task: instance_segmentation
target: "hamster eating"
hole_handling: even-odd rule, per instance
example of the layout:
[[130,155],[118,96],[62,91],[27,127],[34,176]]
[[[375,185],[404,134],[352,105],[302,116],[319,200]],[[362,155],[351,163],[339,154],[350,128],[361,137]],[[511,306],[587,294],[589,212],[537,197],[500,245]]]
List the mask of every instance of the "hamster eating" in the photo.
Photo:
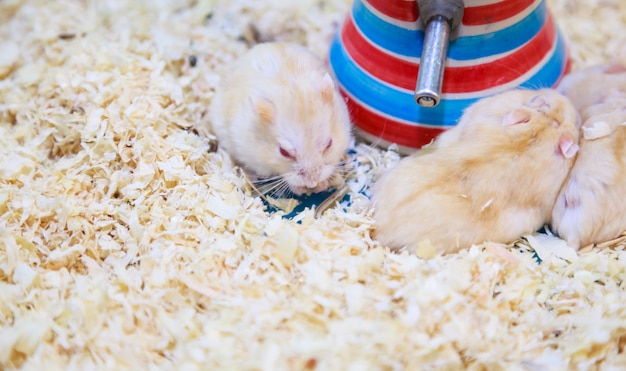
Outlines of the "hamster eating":
[[566,76],[558,87],[565,95],[570,97],[579,110],[583,121],[579,153],[568,180],[561,191],[553,210],[551,228],[571,246],[577,248],[610,240],[619,236],[626,228],[626,125],[626,68],[618,62],[581,70]]
[[351,126],[347,107],[326,68],[324,62],[307,49],[299,45],[279,42],[269,42],[255,45],[222,74],[222,79],[211,104],[210,113],[213,131],[220,145],[249,173],[258,179],[278,179],[278,189],[287,187],[295,194],[322,191],[326,189],[332,176],[336,174],[351,140]]
[[456,126],[443,133],[430,145],[399,161],[397,165],[385,173],[374,186],[372,198],[375,224],[374,237],[382,244],[394,250],[406,250],[414,252],[421,243],[427,241],[441,253],[451,253],[478,243],[489,241],[507,243],[527,233],[532,233],[548,222],[556,197],[572,166],[578,147],[579,119],[573,106],[569,100],[554,90],[543,89],[538,91],[513,90],[480,100],[466,109]]

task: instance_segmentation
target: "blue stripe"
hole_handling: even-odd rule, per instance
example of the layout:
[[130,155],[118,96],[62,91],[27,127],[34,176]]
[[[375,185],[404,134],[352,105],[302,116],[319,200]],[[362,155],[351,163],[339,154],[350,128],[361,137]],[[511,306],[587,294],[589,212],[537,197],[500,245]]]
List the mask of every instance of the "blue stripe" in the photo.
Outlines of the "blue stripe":
[[[402,120],[423,125],[439,127],[444,126],[451,126],[455,124],[465,108],[483,96],[466,99],[442,99],[439,105],[433,108],[423,108],[415,103],[412,92],[403,91],[381,82],[366,73],[358,67],[346,52],[338,34],[332,42],[329,54],[329,61],[335,75],[344,89],[365,105],[371,107],[372,109]],[[543,67],[536,73],[519,86],[532,89],[554,86],[562,74],[566,61],[566,51],[562,36],[559,32],[557,36],[557,45],[554,53]],[[454,97],[454,94],[448,94],[447,98]]]
[[[543,0],[534,11],[518,22],[504,29],[493,32],[487,32],[490,25],[485,25],[485,33],[478,35],[460,37],[450,42],[448,52],[450,58],[458,60],[468,60],[485,57],[510,51],[524,44],[534,37],[544,25],[547,15],[545,0]],[[384,49],[403,56],[417,58],[421,57],[424,33],[422,30],[411,30],[394,25],[383,20],[374,14],[363,4],[362,0],[355,0],[352,11],[352,15],[357,28],[374,44]]]

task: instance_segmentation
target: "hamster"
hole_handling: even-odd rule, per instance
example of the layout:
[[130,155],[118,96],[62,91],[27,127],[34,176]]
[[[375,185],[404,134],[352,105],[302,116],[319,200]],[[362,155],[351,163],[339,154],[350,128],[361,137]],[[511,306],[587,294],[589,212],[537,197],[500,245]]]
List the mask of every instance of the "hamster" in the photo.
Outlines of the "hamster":
[[372,194],[374,225],[373,236],[383,245],[397,251],[406,250],[414,252],[421,243],[428,241],[440,254],[452,253],[485,241],[508,243],[524,234],[533,232],[548,223],[555,200],[573,164],[578,147],[580,122],[576,111],[569,100],[553,89],[535,90],[513,90],[482,99],[467,108],[456,126],[443,133],[430,145],[401,160],[374,184]]
[[626,118],[626,68],[618,62],[581,70],[566,76],[558,88],[576,104],[583,120],[580,150],[568,180],[559,194],[552,213],[551,229],[573,247],[578,248],[607,241],[617,237],[626,229]]
[[280,189],[288,188],[297,195],[326,190],[332,176],[336,174],[352,138],[350,120],[346,104],[336,87],[323,61],[304,47],[295,44],[278,42],[256,44],[222,74],[220,84],[210,106],[210,117],[213,131],[221,147],[227,151],[237,163],[256,179],[276,179],[279,183],[276,187]]
[[606,97],[617,91],[623,92],[626,87],[626,66],[616,60],[612,63],[590,67],[566,75],[560,82],[556,89],[571,100],[577,110],[581,110],[594,104],[604,102]]

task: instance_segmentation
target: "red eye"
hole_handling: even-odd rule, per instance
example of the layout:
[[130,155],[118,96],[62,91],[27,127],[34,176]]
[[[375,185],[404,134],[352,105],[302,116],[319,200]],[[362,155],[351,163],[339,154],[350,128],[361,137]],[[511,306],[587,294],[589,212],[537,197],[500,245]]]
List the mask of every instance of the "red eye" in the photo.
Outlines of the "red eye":
[[295,156],[293,155],[285,149],[281,147],[280,146],[279,151],[282,156],[292,160],[295,160]]

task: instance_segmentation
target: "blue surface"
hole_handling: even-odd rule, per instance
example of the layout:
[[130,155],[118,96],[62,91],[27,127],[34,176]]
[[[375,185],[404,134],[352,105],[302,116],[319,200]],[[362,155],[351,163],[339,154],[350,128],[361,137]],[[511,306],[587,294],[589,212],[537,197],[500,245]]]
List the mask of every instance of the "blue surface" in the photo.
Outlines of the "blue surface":
[[[308,208],[312,209],[314,207],[322,203],[337,190],[333,188],[330,188],[325,191],[311,194],[309,195],[305,194],[298,196],[290,193],[284,195],[284,198],[294,198],[301,203],[289,213],[286,214],[282,217],[286,219],[291,219],[296,216],[303,211]],[[262,198],[263,203],[266,205],[266,210],[271,213],[276,212],[280,210],[267,202]],[[350,194],[346,194],[341,200],[338,200],[338,202],[345,201],[349,202],[350,198]]]

